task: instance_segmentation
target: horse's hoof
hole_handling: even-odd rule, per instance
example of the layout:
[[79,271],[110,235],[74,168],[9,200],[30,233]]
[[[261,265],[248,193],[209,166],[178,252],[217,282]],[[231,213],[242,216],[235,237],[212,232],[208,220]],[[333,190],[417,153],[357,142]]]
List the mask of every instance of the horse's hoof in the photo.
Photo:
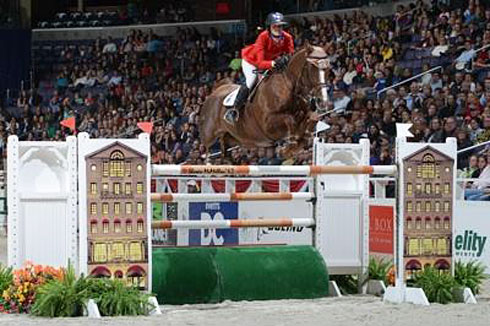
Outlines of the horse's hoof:
[[280,150],[281,155],[285,158],[288,159],[293,157],[297,151],[298,149],[298,142],[294,141],[288,141]]

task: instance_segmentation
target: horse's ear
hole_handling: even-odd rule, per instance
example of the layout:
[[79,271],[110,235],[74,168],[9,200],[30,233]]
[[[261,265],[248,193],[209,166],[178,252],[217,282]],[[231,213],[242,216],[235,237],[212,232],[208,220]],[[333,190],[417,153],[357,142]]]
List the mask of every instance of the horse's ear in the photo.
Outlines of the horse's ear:
[[306,50],[307,54],[308,54],[312,53],[314,49],[313,47],[307,39],[304,43],[304,47]]
[[333,44],[332,40],[331,42],[326,43],[324,47],[323,48],[326,53],[328,53],[328,51],[332,48]]

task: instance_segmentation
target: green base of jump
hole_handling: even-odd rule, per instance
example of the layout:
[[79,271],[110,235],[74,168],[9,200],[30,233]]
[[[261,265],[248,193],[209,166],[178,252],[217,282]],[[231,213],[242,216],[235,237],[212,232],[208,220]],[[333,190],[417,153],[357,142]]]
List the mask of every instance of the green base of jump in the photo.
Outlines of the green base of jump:
[[156,294],[159,302],[163,304],[180,304],[215,303],[227,300],[237,301],[246,300],[310,299],[328,296],[328,275],[326,266],[323,259],[314,247],[308,246],[268,246],[266,247],[206,247],[184,248],[153,248],[153,267],[152,292]]

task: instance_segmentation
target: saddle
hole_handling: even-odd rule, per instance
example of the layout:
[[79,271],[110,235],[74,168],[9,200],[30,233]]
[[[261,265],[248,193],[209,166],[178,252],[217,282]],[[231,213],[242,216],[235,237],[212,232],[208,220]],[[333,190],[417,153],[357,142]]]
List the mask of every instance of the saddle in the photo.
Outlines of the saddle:
[[[262,82],[266,78],[271,75],[272,71],[270,70],[255,70],[258,75],[258,80],[250,91],[249,95],[246,102],[251,102],[259,86]],[[223,105],[226,107],[233,107],[239,90],[239,87],[235,89],[225,97],[223,101]]]

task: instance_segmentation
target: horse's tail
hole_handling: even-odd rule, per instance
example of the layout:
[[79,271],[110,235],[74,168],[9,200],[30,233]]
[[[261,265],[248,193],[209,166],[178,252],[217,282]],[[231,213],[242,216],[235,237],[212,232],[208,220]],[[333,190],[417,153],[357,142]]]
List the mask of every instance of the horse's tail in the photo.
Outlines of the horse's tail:
[[215,84],[212,90],[213,91],[214,91],[220,87],[227,84],[233,84],[233,82],[230,78],[226,77],[228,78],[224,78],[217,82]]

